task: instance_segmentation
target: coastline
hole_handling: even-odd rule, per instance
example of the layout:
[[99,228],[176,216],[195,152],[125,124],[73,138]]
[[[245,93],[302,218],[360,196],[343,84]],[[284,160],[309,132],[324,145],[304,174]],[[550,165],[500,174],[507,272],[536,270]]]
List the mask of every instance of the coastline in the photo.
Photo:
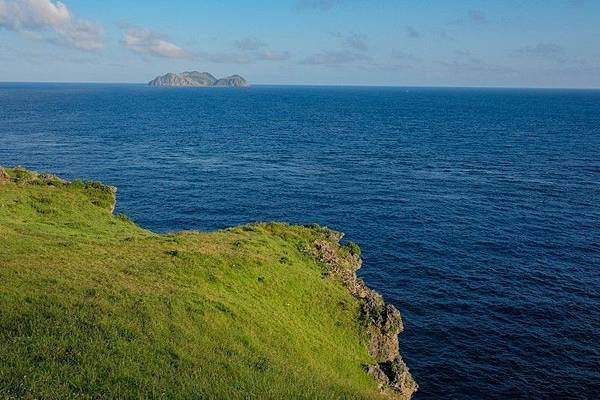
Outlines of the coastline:
[[336,242],[339,247],[344,234],[336,231],[330,231],[330,241],[322,240],[315,242],[316,255],[341,282],[347,288],[351,295],[361,302],[360,318],[369,337],[368,352],[377,362],[367,366],[367,371],[378,383],[381,390],[400,400],[409,399],[418,390],[418,386],[409,371],[408,367],[400,354],[399,335],[403,332],[404,328],[400,312],[394,305],[386,304],[380,294],[367,286],[363,280],[357,277],[356,272],[363,265],[360,256],[360,249],[351,242],[346,245],[349,249],[347,255],[340,257],[340,251],[331,245]]
[[[360,248],[352,243],[340,244],[343,234],[317,225],[295,226],[279,223],[260,223],[229,228],[215,233],[193,232],[175,232],[167,234],[157,234],[139,228],[123,215],[113,215],[116,202],[116,188],[97,182],[67,181],[50,174],[41,174],[21,168],[5,169],[0,167],[0,190],[4,187],[11,190],[16,197],[17,204],[23,203],[20,196],[26,194],[27,203],[31,203],[33,210],[46,223],[57,224],[53,216],[60,214],[60,208],[65,205],[57,203],[60,197],[53,198],[54,194],[65,191],[83,195],[90,200],[93,207],[101,207],[110,225],[121,224],[141,235],[140,239],[168,239],[172,237],[205,235],[236,235],[240,232],[257,232],[282,238],[284,246],[298,246],[297,238],[301,238],[301,253],[313,258],[320,267],[322,279],[329,277],[341,284],[358,304],[355,317],[362,333],[366,338],[367,351],[373,362],[362,364],[363,371],[375,380],[379,389],[385,397],[401,400],[408,400],[418,388],[400,354],[398,335],[402,332],[403,326],[400,314],[394,306],[385,304],[381,296],[370,288],[356,276],[356,271],[361,267]],[[167,261],[188,250],[184,247],[176,250],[167,250]],[[0,202],[0,206],[10,209],[14,207],[11,202]],[[20,229],[29,229],[32,223],[24,221]],[[128,235],[126,242],[135,242],[139,240]],[[231,261],[238,257],[239,249],[232,253]],[[70,236],[72,241],[77,239],[77,229]],[[108,241],[123,240],[116,237],[111,237]],[[50,243],[63,240],[50,238]],[[47,205],[57,205],[53,208],[45,209]],[[236,241],[234,246],[239,247],[240,241]]]

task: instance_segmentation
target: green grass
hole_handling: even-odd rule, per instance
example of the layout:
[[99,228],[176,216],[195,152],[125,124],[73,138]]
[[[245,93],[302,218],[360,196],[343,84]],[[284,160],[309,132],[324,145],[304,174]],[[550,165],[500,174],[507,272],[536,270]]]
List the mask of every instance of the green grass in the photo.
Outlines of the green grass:
[[[359,303],[313,254],[315,240],[335,241],[330,230],[317,227],[302,227],[276,223],[248,225],[215,232],[184,232],[160,235],[141,228],[123,216],[112,216],[114,192],[100,183],[67,182],[19,169],[0,169],[0,398],[164,398],[201,399],[383,399],[374,380],[365,371],[364,365],[374,362],[367,352],[367,338],[359,317]],[[338,247],[340,254],[360,252],[358,246]]]

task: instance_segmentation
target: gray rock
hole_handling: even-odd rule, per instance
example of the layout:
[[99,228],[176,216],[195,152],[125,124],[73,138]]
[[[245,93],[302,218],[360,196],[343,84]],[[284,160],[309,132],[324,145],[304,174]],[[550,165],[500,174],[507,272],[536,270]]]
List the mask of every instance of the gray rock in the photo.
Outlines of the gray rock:
[[248,87],[249,85],[247,81],[242,77],[238,75],[233,75],[228,77],[222,78],[218,80],[217,81],[214,86],[227,87]]
[[149,85],[154,86],[201,86],[201,84],[188,77],[177,74],[171,73],[167,73],[166,75],[160,76],[149,82]]
[[367,366],[367,371],[377,382],[382,390],[390,398],[398,400],[409,400],[418,387],[401,356],[398,336],[404,329],[400,313],[393,305],[386,304],[378,293],[367,287],[363,281],[356,276],[356,272],[361,266],[362,262],[359,257],[350,253],[345,256],[340,256],[338,238],[330,238],[330,240],[318,240],[314,244],[318,259],[326,265],[328,271],[339,278],[353,296],[361,301],[360,317],[364,324],[369,339],[368,346],[368,352],[375,360],[377,364]]
[[0,168],[0,184],[3,184],[10,183],[11,180],[9,175],[5,171],[3,168]]
[[245,87],[249,86],[248,82],[242,77],[238,75],[234,75],[220,79],[215,78],[212,74],[207,72],[189,71],[178,73],[168,73],[154,79],[148,83],[151,86],[187,87],[212,87],[216,86],[221,87]]
[[192,80],[197,83],[201,86],[213,86],[217,82],[217,78],[216,78],[211,74],[207,72],[189,71],[191,72],[184,72],[180,74],[181,76]]

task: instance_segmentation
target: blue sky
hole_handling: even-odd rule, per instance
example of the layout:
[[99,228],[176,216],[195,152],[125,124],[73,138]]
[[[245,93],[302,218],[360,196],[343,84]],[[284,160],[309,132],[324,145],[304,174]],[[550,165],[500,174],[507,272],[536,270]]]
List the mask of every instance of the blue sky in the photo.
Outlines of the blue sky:
[[420,1],[382,0],[257,0],[253,1],[109,0],[0,0],[0,81],[145,82],[160,74],[188,70],[210,71],[218,77],[239,72],[253,83],[294,84],[537,87],[600,87],[600,0],[424,0]]

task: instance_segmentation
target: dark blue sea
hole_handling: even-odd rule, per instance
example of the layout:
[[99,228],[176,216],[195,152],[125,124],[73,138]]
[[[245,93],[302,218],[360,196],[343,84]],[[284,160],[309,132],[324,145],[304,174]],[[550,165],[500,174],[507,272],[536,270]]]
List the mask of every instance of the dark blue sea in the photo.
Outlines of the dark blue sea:
[[150,88],[142,85],[0,84],[0,166],[20,165],[73,178],[101,180],[118,187],[118,211],[126,213],[143,226],[160,232],[187,229],[212,230],[253,221],[278,220],[296,223],[319,223],[340,230],[363,247],[364,265],[361,276],[401,310],[407,331],[401,336],[402,352],[421,388],[415,399],[600,399],[600,91],[325,87],[254,87],[246,90]]

